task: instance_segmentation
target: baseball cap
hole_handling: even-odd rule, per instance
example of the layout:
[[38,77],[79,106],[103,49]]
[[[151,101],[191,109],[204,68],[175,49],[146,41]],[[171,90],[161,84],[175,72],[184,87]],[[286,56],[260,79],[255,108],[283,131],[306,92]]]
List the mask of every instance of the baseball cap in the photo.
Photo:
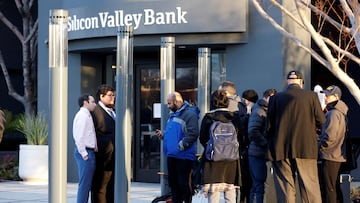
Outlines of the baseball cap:
[[335,85],[332,85],[328,87],[324,90],[320,92],[323,93],[328,96],[331,95],[337,95],[340,99],[342,95],[342,92],[340,88],[339,87]]
[[301,72],[294,70],[293,70],[289,72],[287,76],[287,79],[303,79],[303,76]]

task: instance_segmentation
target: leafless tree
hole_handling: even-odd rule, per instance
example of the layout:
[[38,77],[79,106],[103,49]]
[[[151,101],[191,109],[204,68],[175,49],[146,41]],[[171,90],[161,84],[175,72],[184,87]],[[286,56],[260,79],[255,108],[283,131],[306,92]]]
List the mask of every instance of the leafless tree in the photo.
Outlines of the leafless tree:
[[[360,91],[359,87],[351,76],[347,72],[347,65],[349,61],[355,64],[357,69],[360,64],[360,60],[359,56],[360,50],[360,5],[359,0],[285,0],[294,2],[295,8],[293,11],[285,7],[280,0],[252,0],[253,4],[260,14],[263,17],[269,22],[284,36],[292,40],[298,46],[310,54],[316,60],[325,67],[337,78],[345,85],[356,100],[360,105]],[[283,15],[287,16],[295,23],[309,34],[316,45],[316,49],[306,45],[293,33],[285,29],[281,22],[277,22],[270,14],[269,9],[279,9]],[[310,10],[313,16],[317,17],[312,21],[306,13],[306,10]]]
[[19,58],[22,62],[23,78],[23,82],[24,92],[21,96],[13,87],[11,78],[9,74],[8,69],[6,65],[6,60],[3,56],[3,52],[4,51],[0,50],[0,64],[3,74],[5,78],[8,90],[8,94],[23,104],[25,111],[25,115],[29,116],[35,113],[36,105],[36,84],[37,44],[38,19],[33,17],[32,8],[34,6],[36,6],[36,0],[13,0],[21,17],[22,21],[22,28],[16,27],[12,21],[0,10],[0,21],[10,29],[20,42],[22,47],[21,52],[18,56],[23,58]]

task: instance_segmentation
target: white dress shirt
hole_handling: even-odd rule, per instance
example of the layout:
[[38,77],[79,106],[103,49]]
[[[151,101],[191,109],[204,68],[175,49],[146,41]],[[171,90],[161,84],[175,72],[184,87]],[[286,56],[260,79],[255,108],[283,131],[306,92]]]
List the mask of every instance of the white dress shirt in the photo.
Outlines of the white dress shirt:
[[81,155],[83,158],[88,155],[86,148],[91,148],[95,150],[97,149],[96,136],[93,120],[90,113],[88,109],[82,106],[75,116],[73,122],[73,137],[78,151]]
[[101,106],[114,120],[116,116],[115,110],[114,112],[113,108],[109,108],[104,105],[100,100],[98,103],[99,106]]

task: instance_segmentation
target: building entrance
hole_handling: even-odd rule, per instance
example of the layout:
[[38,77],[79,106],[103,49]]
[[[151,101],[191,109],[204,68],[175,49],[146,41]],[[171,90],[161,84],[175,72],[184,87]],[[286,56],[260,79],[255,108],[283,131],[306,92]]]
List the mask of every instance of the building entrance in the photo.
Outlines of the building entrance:
[[[159,47],[151,48],[147,47],[140,50],[135,47],[133,62],[133,80],[134,84],[133,95],[133,128],[131,152],[132,167],[132,180],[140,182],[160,182],[160,173],[161,141],[154,134],[155,130],[160,128],[161,119],[160,104],[167,101],[160,101],[160,80]],[[180,92],[185,100],[196,105],[198,100],[198,51],[196,47],[192,49],[176,49],[175,64],[176,69],[175,74],[175,90]],[[82,55],[82,92],[89,92],[95,95],[97,86],[104,83],[109,84],[115,87],[115,77],[116,71],[110,67],[114,64],[114,55],[92,54],[88,53]],[[226,71],[225,64],[225,55],[223,50],[212,51],[211,58],[211,91],[218,88],[219,83],[225,79]]]
[[[160,124],[161,120],[160,103],[166,101],[160,101],[160,67],[156,65],[138,65],[136,68],[136,96],[136,114],[137,120],[134,140],[135,144],[135,169],[135,180],[143,182],[159,182],[160,178],[158,173],[160,169],[161,141],[155,134],[155,130],[161,128]],[[186,64],[179,64],[176,70],[176,90],[182,94],[185,100],[195,103],[197,100],[197,65],[193,63]]]
[[[155,130],[161,128],[161,119],[160,104],[167,101],[160,101],[160,75],[159,52],[155,51],[150,52],[149,51],[141,53],[135,51],[134,60],[134,97],[134,108],[135,112],[134,117],[134,127],[132,161],[133,159],[133,180],[140,182],[160,182],[160,174],[161,142],[155,134]],[[175,77],[175,90],[182,94],[183,99],[197,106],[198,96],[198,50],[195,48],[193,49],[176,50],[175,63],[176,70]],[[220,81],[225,80],[226,69],[225,66],[225,55],[222,49],[211,53],[211,91],[218,88]]]

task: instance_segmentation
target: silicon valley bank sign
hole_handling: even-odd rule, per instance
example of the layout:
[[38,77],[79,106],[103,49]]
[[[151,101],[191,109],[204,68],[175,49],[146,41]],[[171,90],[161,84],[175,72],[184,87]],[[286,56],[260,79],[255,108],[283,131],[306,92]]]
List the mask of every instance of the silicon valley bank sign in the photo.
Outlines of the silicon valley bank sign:
[[186,17],[187,11],[183,11],[181,7],[176,7],[176,11],[162,12],[156,12],[152,9],[144,9],[142,13],[127,14],[122,10],[117,10],[112,13],[106,12],[100,12],[97,16],[84,18],[79,18],[75,15],[69,16],[68,29],[69,32],[73,31],[84,30],[96,29],[103,28],[110,28],[122,26],[133,26],[134,30],[138,29],[141,22],[143,26],[159,25],[182,24],[187,24],[188,22]]
[[69,9],[68,29],[69,33],[69,39],[77,39],[93,37],[116,36],[118,26],[133,26],[135,35],[171,33],[205,33],[234,32],[245,32],[247,27],[246,22],[247,5],[245,0],[224,0],[224,2],[234,2],[219,9],[218,5],[219,1],[211,0],[204,1],[200,0],[194,0],[195,3],[204,2],[208,2],[198,5],[191,4],[188,0],[185,5],[167,5],[163,3],[156,6],[156,2],[146,7],[140,3],[143,7],[123,5],[121,9],[104,9],[101,11],[95,11],[102,8],[95,5],[89,8],[83,8]]

